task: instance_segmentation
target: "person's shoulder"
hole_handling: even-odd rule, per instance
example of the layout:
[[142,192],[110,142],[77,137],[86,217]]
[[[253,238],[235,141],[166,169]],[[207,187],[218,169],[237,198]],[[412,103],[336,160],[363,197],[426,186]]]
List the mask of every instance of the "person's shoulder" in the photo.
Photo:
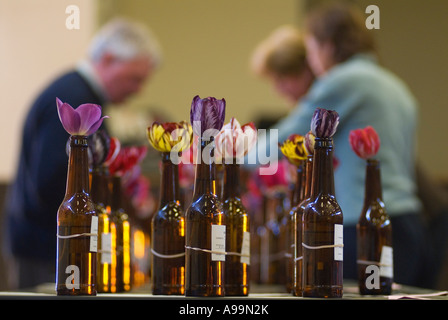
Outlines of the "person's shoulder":
[[72,107],[76,107],[81,104],[86,103],[93,103],[100,104],[100,100],[95,94],[86,81],[76,70],[70,70],[58,76],[43,90],[34,102],[35,105],[56,105],[56,98],[59,98],[61,101],[69,103]]

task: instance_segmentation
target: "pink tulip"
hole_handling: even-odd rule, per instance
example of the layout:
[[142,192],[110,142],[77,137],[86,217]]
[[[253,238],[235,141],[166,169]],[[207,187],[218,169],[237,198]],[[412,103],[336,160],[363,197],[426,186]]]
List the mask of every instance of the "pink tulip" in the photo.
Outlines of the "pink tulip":
[[365,127],[367,128],[362,129],[358,129],[350,131],[349,136],[349,142],[353,150],[360,158],[365,159],[369,159],[374,157],[377,153],[380,147],[380,140],[378,135],[374,128],[370,126]]
[[257,131],[253,122],[248,123],[241,126],[239,122],[233,117],[232,117],[229,123],[225,124],[215,138],[215,158],[219,164],[222,159],[226,163],[232,163],[234,159],[240,159],[244,157],[255,144],[257,140]]
[[79,106],[75,109],[67,103],[63,103],[59,98],[56,98],[57,108],[59,118],[64,128],[70,135],[75,136],[88,136],[96,132],[101,125],[104,119],[109,117],[107,116],[101,117],[101,106],[94,104],[83,104]]

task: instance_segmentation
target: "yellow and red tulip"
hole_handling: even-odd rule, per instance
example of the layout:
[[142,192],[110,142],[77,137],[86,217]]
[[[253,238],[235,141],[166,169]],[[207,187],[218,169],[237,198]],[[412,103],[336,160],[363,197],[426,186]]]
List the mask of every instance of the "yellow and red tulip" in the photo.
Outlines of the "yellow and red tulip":
[[182,121],[178,123],[174,122],[169,122],[163,123],[155,122],[147,129],[147,133],[148,139],[152,147],[158,151],[163,152],[169,152],[173,151],[180,152],[190,147],[192,143],[192,135],[193,133],[191,125],[188,122]]
[[283,154],[288,160],[292,164],[297,166],[302,162],[300,161],[306,160],[308,154],[305,145],[305,137],[301,135],[297,134],[291,134],[283,143],[279,144],[280,149]]

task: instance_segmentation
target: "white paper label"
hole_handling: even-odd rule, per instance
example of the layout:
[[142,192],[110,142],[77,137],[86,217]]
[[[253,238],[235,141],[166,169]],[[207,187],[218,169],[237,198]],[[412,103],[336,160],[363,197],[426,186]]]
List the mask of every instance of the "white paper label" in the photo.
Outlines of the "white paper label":
[[211,230],[211,250],[217,252],[223,252],[223,254],[216,253],[212,253],[212,261],[225,261],[225,255],[226,231],[226,226],[224,225],[213,225],[212,223]]
[[392,247],[388,246],[383,246],[382,248],[380,260],[380,276],[391,278],[393,278],[393,251]]
[[243,237],[241,253],[242,254],[240,262],[243,263],[247,263],[245,264],[250,265],[250,232],[247,232],[247,231],[243,233]]
[[98,236],[97,237],[98,231],[98,217],[96,216],[92,216],[91,223],[91,227],[90,234],[91,232],[90,241],[90,251],[93,252],[97,252],[97,248]]
[[112,263],[112,234],[110,233],[102,233],[101,236],[101,264],[108,264]]
[[[335,224],[334,227],[334,245],[343,245],[343,225],[339,224]],[[335,246],[334,249],[334,260],[337,261],[343,261],[343,247],[341,246]]]

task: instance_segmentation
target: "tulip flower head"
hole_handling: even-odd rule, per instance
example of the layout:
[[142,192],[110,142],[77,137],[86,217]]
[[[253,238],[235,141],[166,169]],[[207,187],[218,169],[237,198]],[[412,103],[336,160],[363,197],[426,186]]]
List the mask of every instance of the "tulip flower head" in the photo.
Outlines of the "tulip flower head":
[[105,161],[109,153],[110,146],[110,142],[111,138],[109,136],[105,131],[100,129],[88,137],[88,147],[89,157],[90,163],[93,168],[97,168],[101,166]]
[[249,151],[255,144],[257,139],[257,131],[253,122],[248,123],[241,126],[239,122],[233,116],[229,123],[225,124],[215,138],[215,158],[217,162],[224,161],[227,163],[235,163],[234,158],[238,164],[240,161]]
[[365,159],[370,159],[374,157],[377,153],[380,147],[380,140],[378,135],[374,128],[370,126],[365,127],[367,128],[362,129],[358,129],[350,131],[349,136],[349,141],[350,145],[353,150],[360,158]]
[[107,166],[114,162],[118,155],[121,149],[121,144],[118,138],[114,137],[111,137],[109,141],[108,153],[105,160],[104,161],[104,165]]
[[315,138],[314,134],[310,131],[305,135],[305,147],[308,154],[310,155],[314,154],[314,144]]
[[296,134],[291,134],[281,145],[279,142],[279,147],[284,156],[287,158],[290,163],[296,166],[299,166],[301,162],[307,158],[307,151],[305,147],[305,139],[302,135]]
[[118,153],[113,160],[109,165],[109,169],[110,173],[114,175],[123,176],[127,174],[129,175],[135,167],[141,163],[145,157],[147,152],[147,146],[128,146],[126,147],[121,147]]
[[158,151],[163,152],[169,152],[173,151],[177,152],[181,152],[187,149],[191,146],[192,142],[192,135],[193,133],[191,125],[185,121],[182,121],[178,123],[173,122],[161,123],[155,122],[147,129],[147,133],[148,139],[152,147]]
[[192,125],[194,134],[204,140],[209,140],[218,134],[224,124],[226,100],[224,99],[219,100],[213,97],[210,97],[202,99],[197,95],[193,99],[190,112],[190,121]]
[[314,113],[311,122],[311,130],[315,137],[320,138],[331,138],[335,134],[337,127],[339,123],[339,116],[337,112],[328,110],[321,108],[317,108]]
[[82,104],[75,109],[67,103],[63,103],[59,98],[56,98],[57,109],[60,120],[64,128],[70,135],[75,136],[88,136],[92,134],[98,130],[102,123],[105,118],[108,118],[108,116],[101,117],[101,106],[94,104]]

